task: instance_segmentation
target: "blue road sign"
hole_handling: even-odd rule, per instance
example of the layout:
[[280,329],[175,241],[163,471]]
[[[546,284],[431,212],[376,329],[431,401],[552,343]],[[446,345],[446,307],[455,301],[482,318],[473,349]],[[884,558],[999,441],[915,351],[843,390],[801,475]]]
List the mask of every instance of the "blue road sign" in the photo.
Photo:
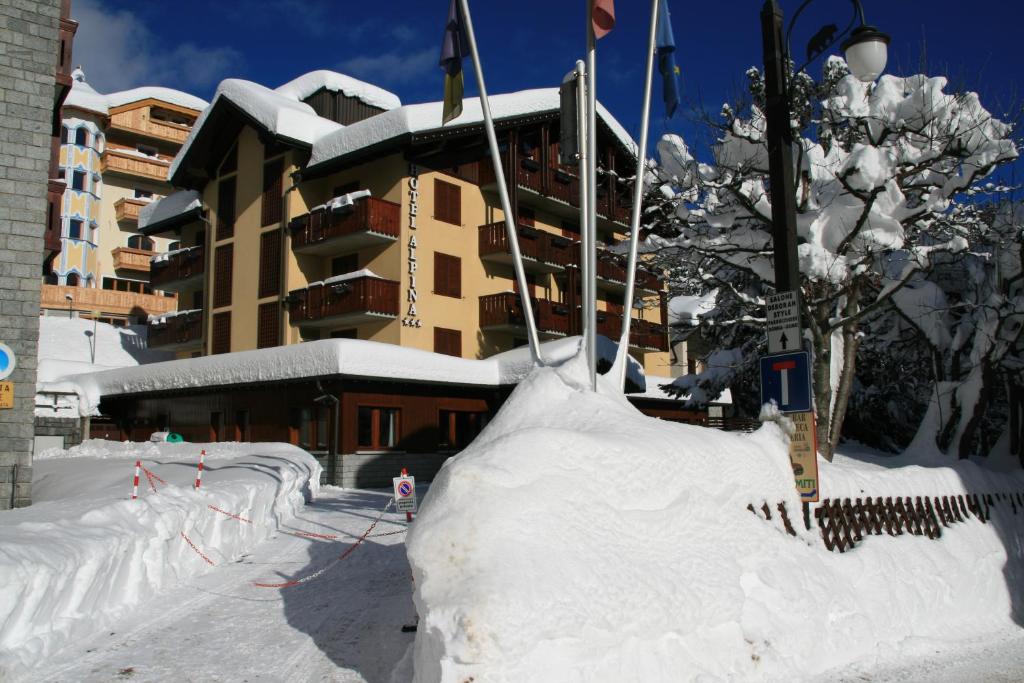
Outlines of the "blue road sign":
[[809,354],[804,351],[788,353],[765,356],[760,359],[761,381],[761,402],[766,403],[773,400],[783,412],[806,412],[812,410],[812,401],[810,375]]

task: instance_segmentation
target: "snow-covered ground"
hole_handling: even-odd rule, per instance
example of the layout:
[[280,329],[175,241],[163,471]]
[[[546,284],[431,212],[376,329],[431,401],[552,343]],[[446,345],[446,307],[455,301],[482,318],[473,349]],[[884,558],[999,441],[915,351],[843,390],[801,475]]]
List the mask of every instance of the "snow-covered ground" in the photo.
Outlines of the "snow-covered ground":
[[[114,626],[130,609],[178,583],[215,570],[218,565],[233,562],[292,521],[317,490],[321,467],[308,453],[286,444],[129,444],[89,441],[66,452],[55,449],[34,461],[34,505],[0,514],[0,675],[29,675],[30,670],[76,640]],[[137,500],[130,500],[137,458],[155,476],[153,493],[143,473]],[[201,448],[207,451],[201,489],[193,488]],[[211,506],[250,520],[246,523],[213,510]]]

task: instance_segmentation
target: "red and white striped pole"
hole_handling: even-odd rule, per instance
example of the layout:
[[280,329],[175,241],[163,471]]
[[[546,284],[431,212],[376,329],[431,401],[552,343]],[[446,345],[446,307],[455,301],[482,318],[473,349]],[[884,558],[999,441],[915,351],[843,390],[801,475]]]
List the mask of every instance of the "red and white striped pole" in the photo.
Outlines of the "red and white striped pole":
[[197,472],[194,488],[200,488],[202,475],[204,464],[205,453],[205,449],[201,451]]
[[[413,516],[411,512],[406,512],[407,523],[411,523],[413,519]],[[403,467],[401,470],[401,476],[408,476],[407,468]],[[397,500],[396,503],[397,506]]]
[[131,499],[136,500],[138,496],[138,490],[140,475],[141,465],[141,461],[137,460],[135,465],[135,469],[133,483],[133,489]]

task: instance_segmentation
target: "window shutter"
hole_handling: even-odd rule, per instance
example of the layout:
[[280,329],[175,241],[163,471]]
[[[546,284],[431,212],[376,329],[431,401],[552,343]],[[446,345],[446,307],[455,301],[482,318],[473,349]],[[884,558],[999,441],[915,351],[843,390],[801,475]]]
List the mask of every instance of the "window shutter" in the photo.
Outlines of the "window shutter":
[[216,236],[217,240],[229,239],[233,236],[235,217],[236,193],[236,178],[221,180],[218,189]]
[[276,230],[272,230],[261,234],[260,250],[259,285],[258,298],[277,295],[280,289],[281,234]]
[[279,328],[278,302],[275,301],[259,305],[258,309],[257,334],[257,348],[264,348],[278,346]]
[[456,225],[461,225],[461,187],[439,179],[435,179],[435,189],[434,198],[435,204],[434,219]]
[[440,295],[460,298],[461,294],[461,258],[441,253],[435,251],[434,256],[434,292]]
[[231,304],[232,298],[233,264],[233,243],[215,248],[214,299],[213,303],[214,307],[227,306]]
[[212,354],[220,354],[230,352],[231,342],[231,312],[218,313],[213,315]]
[[261,216],[261,226],[279,224],[282,218],[282,177],[284,169],[284,160],[280,158],[263,164],[263,186]]
[[434,352],[459,357],[462,355],[461,342],[461,331],[436,327],[434,329]]

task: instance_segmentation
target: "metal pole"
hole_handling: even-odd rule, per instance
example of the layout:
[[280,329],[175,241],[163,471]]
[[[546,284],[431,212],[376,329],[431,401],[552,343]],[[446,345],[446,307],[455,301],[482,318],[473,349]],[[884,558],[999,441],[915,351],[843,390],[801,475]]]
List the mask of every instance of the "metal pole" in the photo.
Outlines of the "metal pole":
[[761,13],[765,75],[767,140],[772,213],[775,283],[777,292],[796,291],[799,295],[800,285],[797,246],[795,189],[792,149],[793,140],[790,124],[791,116],[785,84],[787,65],[782,35],[783,27],[782,12],[776,0],[766,0]]
[[97,323],[100,311],[96,310],[97,311],[93,311],[93,320],[94,324],[91,348],[91,364],[95,364],[95,360],[97,339]]
[[[631,313],[633,305],[639,234],[639,225],[643,192],[643,183],[646,166],[646,147],[649,129],[650,104],[652,88],[654,55],[658,16],[659,0],[652,0],[644,91],[642,106],[640,136],[637,153],[637,168],[634,183],[630,226],[631,232],[624,307],[622,334],[617,352],[616,361],[619,371],[619,387],[624,391],[626,382],[631,320]],[[661,321],[666,326],[668,321]]]
[[596,253],[597,225],[596,214],[596,139],[597,135],[596,122],[596,39],[593,27],[593,0],[586,0],[587,10],[587,151],[589,158],[585,168],[588,175],[588,217],[586,228],[589,240],[586,244],[589,254],[588,258],[590,269],[584,276],[586,290],[585,305],[590,312],[586,329],[587,358],[590,376],[591,388],[596,391],[596,269],[597,258]]
[[581,330],[584,352],[587,358],[590,359],[587,333],[591,319],[595,314],[587,305],[587,279],[592,269],[590,262],[589,237],[586,227],[589,219],[588,166],[589,154],[587,150],[586,77],[585,66],[583,60],[577,60],[576,65],[577,89],[578,143],[577,147],[578,151],[580,222],[580,288]]
[[532,360],[538,365],[542,363],[536,326],[529,294],[529,289],[524,270],[511,208],[508,195],[498,146],[484,81],[467,0],[458,0],[465,22],[466,34],[477,78],[481,108],[484,116],[485,128],[495,172],[496,182],[503,211],[507,234],[517,281],[520,289],[520,300],[527,328],[527,334]]

